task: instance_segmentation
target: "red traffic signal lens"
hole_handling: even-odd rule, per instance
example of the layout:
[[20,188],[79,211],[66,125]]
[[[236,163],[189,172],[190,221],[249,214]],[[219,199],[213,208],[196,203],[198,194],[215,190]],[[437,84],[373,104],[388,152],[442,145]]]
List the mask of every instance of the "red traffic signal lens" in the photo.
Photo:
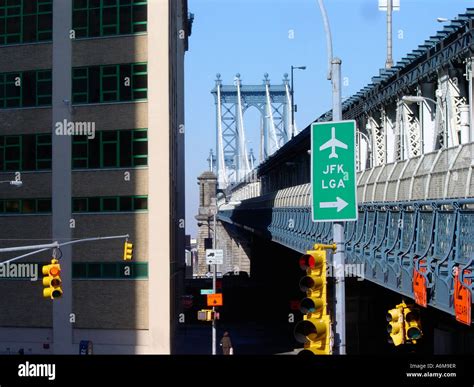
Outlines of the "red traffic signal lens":
[[302,256],[299,261],[300,268],[303,270],[307,270],[309,268],[314,268],[316,263],[315,259],[312,255],[308,254],[306,254]]
[[57,267],[53,267],[49,270],[49,274],[53,276],[58,276],[60,272],[60,269]]

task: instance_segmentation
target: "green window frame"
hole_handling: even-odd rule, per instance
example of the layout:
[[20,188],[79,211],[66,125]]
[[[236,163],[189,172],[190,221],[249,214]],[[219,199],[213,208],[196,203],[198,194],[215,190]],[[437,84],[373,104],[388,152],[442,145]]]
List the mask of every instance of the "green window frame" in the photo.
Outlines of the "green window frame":
[[72,213],[81,213],[102,212],[107,213],[130,212],[139,212],[148,210],[148,195],[136,195],[134,196],[115,196],[93,197],[76,197],[72,199]]
[[52,40],[52,0],[4,0],[0,2],[0,46],[5,45],[40,42]]
[[120,166],[120,158],[119,135],[118,131],[102,131],[100,134],[100,164],[101,168],[106,168],[110,167],[112,168]]
[[16,108],[27,107],[50,106],[52,102],[52,73],[50,69],[40,70],[22,72],[0,73],[0,108]]
[[[88,139],[86,135],[78,136],[73,136],[72,143],[72,165],[73,169],[121,168],[146,167],[148,164],[148,131],[145,127],[140,129],[108,131],[97,131],[94,139]],[[95,164],[91,161],[93,157],[98,160]]]
[[36,134],[36,170],[48,170],[52,168],[52,134]]
[[88,159],[89,149],[88,145],[89,143],[88,139],[86,135],[81,136],[75,135],[72,139],[72,169],[83,168],[88,168]]
[[[148,89],[147,80],[147,62],[141,62],[137,63],[118,64],[72,68],[72,100],[74,104],[102,103],[144,101],[147,100],[147,93]],[[95,85],[91,84],[92,79],[98,84]]]
[[0,136],[0,172],[35,170],[50,170],[52,162],[52,154],[51,133],[44,133],[42,134],[14,135],[8,135]]
[[9,135],[4,137],[4,165],[5,171],[17,171],[22,170],[22,137],[19,135]]
[[18,80],[20,81],[20,85],[22,84],[22,73],[16,72],[10,73],[0,73],[0,108],[4,108],[21,107],[22,97],[22,89],[18,84]]
[[73,94],[73,103],[88,103],[89,87],[89,81],[88,83],[89,76],[88,67],[83,67],[81,68],[73,68],[73,82],[72,86]]
[[101,66],[100,69],[101,91],[100,96],[100,102],[117,102],[119,99],[119,79],[120,81],[119,72],[119,65],[113,65],[109,66]]
[[119,280],[129,280],[148,279],[148,262],[131,262],[127,263],[119,262],[73,262],[72,267],[72,279],[81,279],[88,280],[86,279]]
[[147,129],[137,129],[132,132],[132,164],[134,167],[141,166],[148,166],[148,138],[147,133],[148,133]]
[[52,70],[40,70],[36,72],[36,106],[50,105],[52,102]]
[[73,0],[72,24],[76,38],[87,38],[103,36],[128,35],[143,33],[147,32],[147,0]]

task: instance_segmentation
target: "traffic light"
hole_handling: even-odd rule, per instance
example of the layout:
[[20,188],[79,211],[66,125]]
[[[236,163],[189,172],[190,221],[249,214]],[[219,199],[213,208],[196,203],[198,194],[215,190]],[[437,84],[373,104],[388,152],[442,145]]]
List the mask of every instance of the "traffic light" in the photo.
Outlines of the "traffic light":
[[130,260],[132,260],[133,250],[133,245],[130,241],[129,243],[128,239],[127,239],[124,244],[124,251],[123,258],[125,261]]
[[419,309],[412,306],[407,306],[403,309],[404,319],[404,328],[405,340],[409,341],[414,344],[422,337],[422,333],[420,319],[420,314]]
[[42,266],[43,282],[44,287],[43,292],[43,297],[46,298],[56,299],[62,296],[63,292],[61,288],[61,284],[60,271],[61,271],[60,266],[57,260],[53,258],[51,261],[51,264]]
[[389,342],[397,346],[405,343],[403,315],[403,308],[402,303],[395,308],[388,311],[386,318],[389,323],[387,327],[387,331],[390,335]]
[[419,309],[411,305],[407,305],[403,302],[400,304],[396,305],[395,309],[389,310],[387,314],[387,320],[389,323],[387,330],[391,337],[388,341],[396,346],[402,344],[416,344],[418,340],[422,337],[422,333],[420,319],[420,314]]
[[306,297],[300,302],[300,310],[304,315],[303,320],[297,323],[294,331],[295,339],[299,342],[304,343],[304,350],[298,353],[302,355],[309,354],[331,354],[332,352],[330,341],[331,335],[331,322],[330,317],[327,312],[327,295],[326,291],[327,283],[326,273],[327,267],[327,254],[325,248],[333,248],[333,246],[315,245],[315,250],[308,251],[300,258],[299,263],[301,269],[306,271],[306,275],[300,280],[300,289],[306,293]]
[[206,309],[198,311],[198,320],[201,321],[212,321],[214,318],[214,311]]

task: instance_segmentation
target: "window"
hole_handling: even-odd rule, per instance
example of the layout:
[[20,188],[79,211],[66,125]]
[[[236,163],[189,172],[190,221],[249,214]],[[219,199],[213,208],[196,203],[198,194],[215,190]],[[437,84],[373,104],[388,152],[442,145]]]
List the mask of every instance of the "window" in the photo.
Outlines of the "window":
[[106,131],[101,133],[101,154],[102,158],[101,165],[103,167],[115,167],[119,166],[118,159],[119,152],[118,131]]
[[4,45],[48,41],[52,41],[52,0],[4,0],[0,2],[0,45]]
[[[72,199],[72,210],[74,213],[107,212],[124,212],[143,211],[147,210],[147,196],[118,196],[114,197],[81,197]],[[13,213],[20,214],[48,214],[52,212],[52,202],[51,198],[35,198],[19,199],[16,198],[12,199],[0,199],[0,214],[9,214]]]
[[20,135],[0,136],[0,171],[13,171],[32,170],[51,169],[51,134],[39,134],[35,135]]
[[36,138],[36,170],[47,169],[51,169],[52,163],[52,138],[51,134],[38,134]]
[[51,213],[52,209],[52,203],[51,199],[37,199],[37,212],[42,213]]
[[86,135],[75,135],[73,136],[72,151],[72,168],[88,168],[88,139]]
[[0,214],[24,214],[47,213],[51,213],[51,199],[32,199],[4,199],[0,200]]
[[133,141],[132,148],[133,161],[132,166],[146,166],[148,159],[148,145],[147,132],[146,128],[141,130],[137,130],[133,131]]
[[147,100],[147,63],[134,63],[132,64],[124,64],[97,66],[73,68],[72,99],[74,104],[89,103],[95,103],[118,102]]
[[73,168],[117,168],[147,166],[148,160],[148,148],[147,129],[137,129],[133,130],[105,131],[96,132],[95,139],[88,139],[87,136],[74,136],[72,147],[72,164]]
[[94,212],[124,212],[143,211],[148,209],[147,204],[148,196],[119,196],[115,197],[100,197],[78,198],[73,198],[72,209],[73,207],[73,212],[79,213]]
[[147,0],[74,0],[73,7],[72,23],[76,38],[120,35],[142,33],[147,31]]
[[4,136],[4,163],[6,171],[15,171],[22,170],[21,157],[21,136]]
[[145,196],[138,196],[140,197],[135,197],[133,201],[133,208],[135,211],[140,210],[146,210],[147,208],[147,197]]
[[51,70],[39,70],[35,71],[20,72],[6,73],[0,73],[0,108],[36,107],[37,106],[47,106],[51,105],[52,97],[52,79]]
[[148,262],[132,262],[126,263],[106,262],[102,263],[92,262],[76,262],[72,264],[72,279],[115,279],[113,280],[121,279],[128,279],[132,280],[137,279],[148,279]]

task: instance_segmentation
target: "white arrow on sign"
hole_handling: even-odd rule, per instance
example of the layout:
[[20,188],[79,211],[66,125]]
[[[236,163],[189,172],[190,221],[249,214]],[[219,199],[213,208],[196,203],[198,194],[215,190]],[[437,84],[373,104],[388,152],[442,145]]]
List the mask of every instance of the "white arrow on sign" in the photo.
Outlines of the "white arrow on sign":
[[337,208],[337,212],[339,212],[343,209],[348,205],[348,203],[339,197],[336,197],[336,201],[332,202],[321,202],[320,204],[320,208]]

